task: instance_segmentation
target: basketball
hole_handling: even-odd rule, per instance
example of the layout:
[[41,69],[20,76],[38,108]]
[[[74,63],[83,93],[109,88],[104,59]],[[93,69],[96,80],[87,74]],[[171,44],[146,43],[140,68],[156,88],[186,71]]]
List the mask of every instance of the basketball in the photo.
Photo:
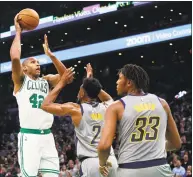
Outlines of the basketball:
[[35,10],[27,8],[22,10],[19,13],[18,17],[18,21],[22,29],[27,30],[32,30],[36,28],[38,26],[39,22],[39,17],[38,13]]

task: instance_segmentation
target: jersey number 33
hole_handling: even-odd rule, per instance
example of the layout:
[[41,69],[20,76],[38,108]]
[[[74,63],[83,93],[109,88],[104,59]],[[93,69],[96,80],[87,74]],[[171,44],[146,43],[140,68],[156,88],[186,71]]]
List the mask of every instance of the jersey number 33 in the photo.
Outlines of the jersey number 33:
[[136,119],[135,126],[135,131],[131,134],[130,138],[130,142],[133,143],[145,141],[153,141],[157,140],[158,136],[159,127],[160,123],[160,117],[154,116],[150,117],[140,117]]

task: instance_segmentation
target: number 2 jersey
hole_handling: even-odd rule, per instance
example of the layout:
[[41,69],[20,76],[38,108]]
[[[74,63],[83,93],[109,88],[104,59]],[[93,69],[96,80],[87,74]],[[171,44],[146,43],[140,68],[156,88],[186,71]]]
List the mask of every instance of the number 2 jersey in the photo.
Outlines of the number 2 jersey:
[[[98,157],[98,153],[97,148],[99,143],[104,122],[104,118],[105,112],[109,104],[110,104],[114,101],[112,100],[109,101],[104,103],[93,102],[91,103],[84,103],[79,106],[81,106],[82,114],[82,118],[78,127],[75,127],[75,129],[77,140],[77,146],[76,144],[78,158],[87,157]],[[111,147],[111,155],[114,155],[114,151]]]
[[118,162],[120,164],[133,162],[150,160],[164,158],[166,157],[165,142],[165,138],[167,123],[167,115],[159,99],[156,95],[152,94],[146,94],[142,96],[138,96],[128,95],[120,99],[124,106],[124,110],[122,118],[118,124],[119,137],[119,141],[120,147],[119,145]]
[[16,98],[18,105],[19,114],[20,126],[21,128],[36,129],[46,129],[51,128],[51,127],[53,123],[53,115],[44,111],[40,108],[43,101],[46,96],[48,95],[49,91],[49,86],[48,81],[42,78],[39,78],[35,80],[32,79],[26,75],[25,75],[22,87],[20,89],[16,94],[13,94]]

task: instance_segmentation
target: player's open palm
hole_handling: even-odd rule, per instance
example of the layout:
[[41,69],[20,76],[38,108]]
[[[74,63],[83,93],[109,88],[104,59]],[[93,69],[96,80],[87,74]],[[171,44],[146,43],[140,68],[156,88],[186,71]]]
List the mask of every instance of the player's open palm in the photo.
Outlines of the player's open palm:
[[66,70],[61,78],[61,80],[65,85],[68,84],[72,83],[72,80],[73,82],[75,71],[74,73],[74,68],[70,67],[72,68],[69,68]]
[[87,78],[89,78],[93,77],[93,69],[90,63],[88,63],[85,69],[86,69],[87,74]]
[[53,54],[50,49],[49,46],[48,42],[48,38],[46,34],[44,36],[44,42],[43,46],[45,54],[50,57],[51,56],[53,56]]

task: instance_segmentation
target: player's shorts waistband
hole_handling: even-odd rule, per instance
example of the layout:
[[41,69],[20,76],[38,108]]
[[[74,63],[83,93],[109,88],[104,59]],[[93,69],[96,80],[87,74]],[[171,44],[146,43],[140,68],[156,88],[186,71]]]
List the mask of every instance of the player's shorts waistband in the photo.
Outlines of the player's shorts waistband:
[[51,133],[51,130],[49,129],[40,129],[42,130],[38,129],[34,129],[20,128],[20,132],[23,133],[34,134],[38,134],[43,135]]
[[135,169],[144,168],[146,168],[156,166],[167,164],[167,162],[165,158],[160,158],[162,159],[157,159],[145,161],[133,162],[129,163],[119,164],[119,168]]
[[81,163],[85,160],[89,158],[95,158],[93,157],[84,156],[84,157],[79,158],[79,160]]

